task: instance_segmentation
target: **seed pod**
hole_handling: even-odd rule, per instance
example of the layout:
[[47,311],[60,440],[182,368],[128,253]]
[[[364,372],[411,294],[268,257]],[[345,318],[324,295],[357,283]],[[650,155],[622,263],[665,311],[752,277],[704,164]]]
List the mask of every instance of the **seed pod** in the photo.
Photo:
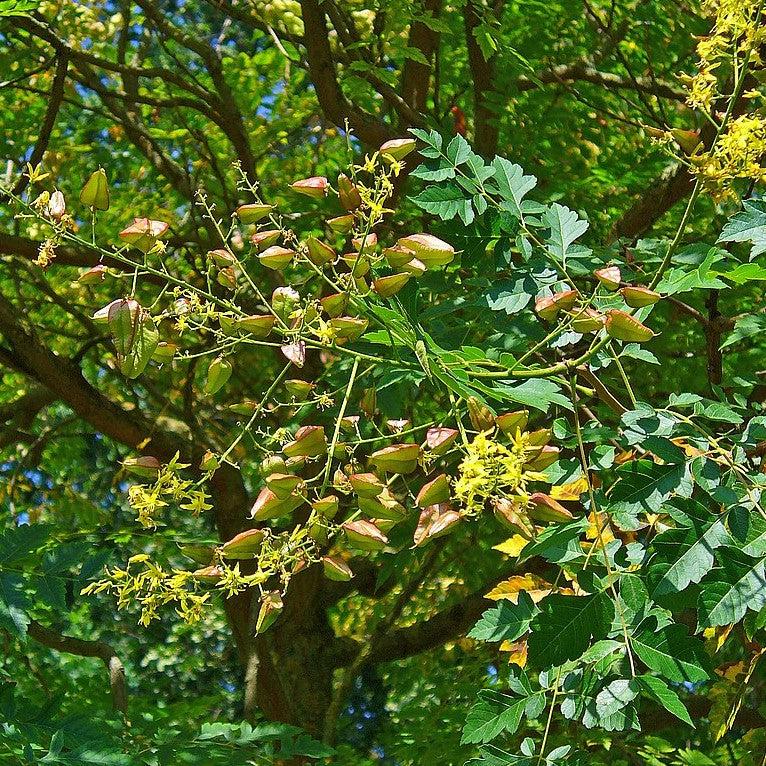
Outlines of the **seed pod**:
[[290,473],[272,472],[266,478],[266,484],[271,491],[280,499],[284,499],[290,495],[301,485],[302,481],[300,477]]
[[370,261],[368,257],[359,253],[348,253],[341,256],[341,260],[346,264],[353,277],[356,278],[362,277],[368,273],[370,269]]
[[579,294],[576,290],[568,290],[553,294],[552,296],[538,298],[535,303],[535,310],[540,318],[549,321],[555,319],[561,310],[570,310],[574,305]]
[[286,473],[286,464],[284,459],[278,455],[271,455],[263,460],[260,465],[260,472],[262,476],[267,477],[273,473]]
[[266,315],[254,315],[238,318],[236,321],[236,328],[256,338],[264,338],[268,336],[272,330],[275,322],[275,317],[270,314]]
[[357,432],[360,418],[358,415],[346,415],[341,419],[340,424],[341,428],[344,432],[351,433]]
[[433,480],[423,485],[418,493],[416,500],[416,504],[421,508],[447,502],[450,498],[450,486],[448,478],[445,474],[441,474]]
[[337,181],[339,198],[340,203],[344,209],[350,212],[359,207],[362,203],[362,199],[358,190],[351,180],[344,174],[340,174]]
[[370,462],[381,470],[391,473],[406,474],[413,472],[416,468],[420,450],[418,444],[407,443],[388,446],[376,451],[370,457]]
[[359,520],[351,522],[346,522],[341,526],[346,535],[347,541],[350,547],[360,550],[372,551],[381,550],[387,545],[388,539],[378,526],[371,522],[363,520]]
[[305,363],[306,353],[306,346],[304,341],[300,340],[295,343],[284,345],[280,349],[285,358],[299,368],[303,367]]
[[339,317],[329,319],[329,324],[338,339],[352,341],[358,339],[366,330],[369,323],[367,319],[352,317]]
[[265,486],[260,492],[251,510],[251,518],[257,521],[265,521],[282,517],[289,514],[297,508],[303,503],[303,498],[297,495],[290,495],[285,498],[280,498],[271,490]]
[[348,302],[348,295],[344,293],[336,293],[320,299],[320,303],[324,311],[331,317],[336,317],[341,315],[346,309]]
[[257,529],[250,529],[238,534],[233,538],[225,543],[221,548],[221,553],[225,558],[232,559],[243,560],[255,558],[261,550],[266,534],[263,530]]
[[474,429],[478,431],[488,431],[495,427],[495,419],[493,414],[489,408],[474,397],[468,397],[467,403],[470,420]]
[[678,129],[671,129],[670,133],[674,140],[681,148],[686,155],[693,155],[702,142],[698,131],[694,131]]
[[576,332],[584,334],[597,331],[603,328],[605,321],[605,316],[591,308],[586,308],[579,311],[573,310],[572,329]]
[[235,211],[241,223],[246,225],[256,223],[269,215],[274,208],[274,206],[261,203],[250,203],[239,206]]
[[656,336],[655,333],[649,328],[627,313],[614,309],[607,312],[606,327],[607,333],[612,337],[616,339],[628,342],[645,342]]
[[94,323],[99,325],[108,324],[109,314],[113,307],[121,302],[123,299],[117,299],[97,310],[91,318]]
[[374,291],[381,297],[386,298],[391,297],[400,291],[404,287],[411,277],[409,273],[399,273],[375,279],[373,283]]
[[316,457],[327,453],[327,442],[324,430],[321,426],[312,425],[314,426],[303,426],[296,432],[294,441],[284,446],[282,452],[289,457]]
[[281,270],[287,267],[292,260],[295,254],[293,250],[277,245],[273,245],[262,252],[258,256],[259,261],[265,266],[273,270]]
[[537,521],[544,522],[564,522],[571,521],[574,517],[568,510],[555,500],[546,494],[537,492],[531,495],[529,499],[528,512],[531,518]]
[[458,430],[442,427],[432,427],[427,430],[425,445],[433,454],[438,455],[445,453],[455,442],[459,434]]
[[93,172],[83,187],[80,194],[80,202],[84,205],[93,209],[102,210],[108,210],[110,205],[108,182],[104,168],[99,168],[97,171]]
[[412,251],[417,259],[423,263],[427,269],[433,270],[449,264],[455,258],[455,250],[451,245],[430,234],[420,233],[401,238],[397,241],[397,246]]
[[156,457],[145,455],[125,459],[122,464],[126,471],[141,478],[154,478],[158,475],[161,464]]
[[401,266],[402,271],[416,277],[416,278],[422,276],[427,270],[426,266],[420,259],[414,258]]
[[152,355],[152,359],[159,364],[166,364],[171,362],[177,350],[176,344],[162,341],[158,343],[157,347]]
[[214,453],[211,450],[206,451],[201,460],[199,467],[202,471],[211,472],[215,471],[220,465],[219,457]]
[[208,260],[212,261],[217,267],[222,269],[236,265],[237,261],[227,250],[221,248],[209,251],[208,251],[207,256]]
[[212,584],[220,581],[223,576],[222,570],[217,566],[211,565],[197,570],[192,573],[193,578],[200,581]]
[[259,252],[264,250],[275,244],[282,234],[281,230],[266,230],[254,233],[251,237],[251,241]]
[[498,498],[492,502],[495,517],[500,524],[507,529],[513,532],[521,535],[527,539],[532,539],[535,531],[534,526],[522,511],[522,509],[519,503],[505,498]]
[[376,497],[359,497],[358,502],[360,510],[375,520],[375,522],[384,532],[387,531],[380,522],[384,520],[397,523],[406,517],[406,512],[404,507],[395,499],[386,488]]
[[326,177],[317,176],[299,180],[290,184],[290,188],[296,192],[315,199],[321,199],[326,196],[329,183]]
[[660,294],[647,288],[636,286],[628,286],[621,289],[620,292],[626,304],[632,308],[640,308],[651,305],[659,301],[661,297]]
[[382,492],[385,486],[375,474],[369,473],[356,473],[349,476],[348,480],[355,493],[360,497],[376,497]]
[[543,471],[558,460],[560,452],[558,447],[546,445],[542,447],[541,451],[531,460],[525,465],[529,470],[538,471]]
[[622,278],[620,269],[616,266],[608,266],[594,271],[594,275],[596,278],[604,288],[610,291],[616,291],[619,287]]
[[395,434],[405,430],[409,429],[411,425],[411,421],[407,419],[390,419],[386,420],[385,424],[390,433]]
[[385,158],[389,158],[398,161],[410,154],[416,147],[416,140],[413,138],[405,138],[401,139],[394,139],[387,141],[381,145],[378,151]]
[[336,234],[346,234],[352,230],[354,223],[354,215],[344,215],[329,219],[327,222],[328,227]]
[[327,519],[333,519],[339,510],[339,500],[337,496],[333,495],[329,495],[325,497],[315,501],[312,504],[312,509],[318,514]]
[[325,576],[330,580],[344,582],[349,581],[353,576],[353,572],[345,561],[337,557],[323,556],[322,561]]
[[108,268],[102,264],[98,264],[80,274],[77,281],[82,284],[97,284],[102,283],[108,272]]
[[138,249],[145,253],[152,249],[158,240],[165,235],[170,225],[162,221],[153,220],[146,218],[134,218],[133,223],[120,232],[118,236],[125,242],[134,246]]
[[63,193],[56,189],[51,195],[46,207],[47,216],[56,221],[60,221],[66,213],[66,202]]
[[446,504],[436,504],[426,507],[421,511],[416,529],[413,536],[414,547],[419,547],[434,539],[448,534],[461,520],[460,514]]
[[527,445],[531,447],[542,447],[549,443],[552,434],[551,430],[544,428],[527,434]]
[[216,277],[216,282],[223,287],[229,289],[235,289],[237,282],[236,271],[231,267],[227,267],[219,271]]
[[529,417],[529,410],[521,410],[514,412],[506,413],[496,416],[495,421],[496,425],[508,436],[515,437],[518,432],[523,432],[527,425]]
[[411,261],[415,256],[414,251],[397,243],[397,244],[391,247],[384,249],[383,254],[389,264],[392,268],[397,268]]
[[219,323],[221,332],[228,337],[233,337],[239,334],[239,330],[237,322],[238,320],[230,316],[223,315],[219,315]]
[[256,625],[256,634],[261,634],[268,630],[276,620],[283,609],[283,602],[279,591],[271,591],[264,594],[261,599],[261,604],[258,615]]
[[108,324],[114,341],[119,369],[127,378],[134,379],[141,374],[151,359],[159,341],[159,335],[153,319],[135,300],[130,299],[113,302],[109,307]]
[[297,401],[305,401],[311,393],[315,386],[308,381],[297,379],[285,380],[285,388]]
[[336,253],[331,247],[312,236],[307,239],[306,244],[308,253],[307,254],[308,258],[315,266],[320,267],[332,262],[336,258]]
[[211,362],[208,368],[205,382],[203,388],[204,393],[210,395],[214,394],[224,386],[232,374],[233,369],[231,364],[224,357],[220,356]]
[[179,549],[182,554],[193,561],[201,565],[206,565],[213,561],[215,554],[215,549],[211,546],[199,544],[188,544],[184,545],[180,545]]

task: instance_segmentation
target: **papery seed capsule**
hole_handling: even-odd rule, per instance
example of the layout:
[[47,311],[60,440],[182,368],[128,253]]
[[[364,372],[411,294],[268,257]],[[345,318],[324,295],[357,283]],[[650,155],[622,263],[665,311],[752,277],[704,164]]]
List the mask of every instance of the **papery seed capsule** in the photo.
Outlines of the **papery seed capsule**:
[[292,313],[300,304],[300,296],[298,292],[290,287],[276,287],[272,294],[272,308],[277,315],[282,319],[286,321]]
[[339,500],[337,496],[333,495],[329,495],[313,502],[312,507],[315,512],[327,519],[333,519],[339,510]]
[[200,581],[212,584],[220,581],[223,576],[223,571],[217,566],[212,565],[195,571],[191,574],[193,578]]
[[285,380],[285,388],[297,401],[305,401],[314,389],[314,384],[308,381],[296,379]]
[[558,447],[546,445],[542,447],[541,451],[531,460],[525,465],[529,470],[536,471],[543,471],[557,461],[559,457],[560,451]]
[[622,278],[620,269],[616,266],[608,266],[595,271],[594,275],[603,287],[610,291],[616,291],[619,287]]
[[344,215],[329,219],[327,222],[328,227],[336,234],[346,234],[352,230],[354,223],[354,215]]
[[256,623],[256,634],[261,634],[268,630],[276,620],[283,609],[283,603],[281,595],[278,591],[272,591],[264,594],[261,599],[261,604]]
[[369,473],[356,473],[349,476],[348,480],[355,493],[361,497],[377,497],[383,490],[385,486],[375,474]]
[[346,309],[348,302],[348,295],[345,293],[336,293],[320,299],[320,303],[324,311],[331,317],[336,317],[341,315]]
[[269,215],[275,206],[262,203],[250,203],[239,206],[235,211],[241,223],[246,225],[256,223]]
[[353,577],[353,572],[346,562],[337,557],[323,556],[322,561],[325,576],[330,580],[343,582],[348,581]]
[[605,316],[590,308],[586,308],[580,311],[573,310],[572,327],[574,331],[582,334],[597,331],[603,328],[605,321]]
[[420,450],[419,445],[410,443],[393,445],[378,450],[370,456],[370,462],[381,470],[391,473],[405,474],[413,472],[416,468]]
[[97,171],[93,172],[83,187],[80,194],[80,201],[82,204],[97,210],[108,210],[110,204],[108,182],[104,168],[99,168]]
[[384,250],[383,254],[391,267],[396,268],[400,267],[410,262],[416,257],[414,251],[397,243],[397,244]]
[[425,273],[427,269],[424,263],[420,259],[414,258],[401,266],[402,271],[411,274],[412,276],[419,277]]
[[386,488],[376,497],[359,497],[358,503],[361,511],[371,517],[375,522],[384,532],[388,531],[381,522],[386,521],[397,523],[405,518],[406,512],[404,508],[391,494]]
[[398,239],[397,246],[414,252],[416,258],[424,264],[427,269],[436,269],[448,264],[455,258],[455,250],[451,245],[430,234],[420,233]]
[[421,508],[446,502],[450,499],[450,486],[448,478],[445,474],[441,474],[434,479],[423,485],[418,493],[416,500],[416,504]]
[[302,497],[298,495],[289,495],[284,498],[279,498],[269,487],[264,487],[259,494],[251,510],[251,518],[257,521],[265,521],[282,517],[290,514],[301,505],[304,501]]
[[266,531],[258,529],[250,529],[238,534],[233,538],[225,543],[221,548],[221,553],[225,558],[232,559],[243,560],[255,558],[262,548],[263,542],[266,536]]
[[332,262],[336,256],[335,251],[328,245],[322,242],[315,237],[309,237],[306,242],[308,258],[314,265],[320,267]]
[[219,467],[220,463],[218,455],[209,450],[206,451],[201,460],[199,466],[202,471],[211,472],[215,471]]
[[413,275],[406,273],[399,273],[375,279],[373,283],[373,288],[378,295],[384,298],[392,297],[402,289]]
[[285,358],[299,368],[304,367],[306,356],[306,345],[304,341],[301,340],[294,343],[281,346],[280,349]]
[[438,455],[445,453],[456,442],[459,433],[456,429],[441,427],[432,427],[427,430],[425,445],[433,454]]
[[415,150],[416,146],[416,140],[412,138],[404,138],[402,139],[394,139],[387,141],[381,145],[378,151],[382,156],[390,158],[397,161],[401,160]]
[[315,199],[321,199],[326,196],[329,183],[327,178],[320,176],[317,176],[299,180],[290,184],[290,188],[299,193]]
[[421,511],[413,539],[414,547],[420,547],[431,540],[448,534],[461,520],[461,515],[445,503],[428,506]]
[[199,544],[187,544],[178,546],[180,551],[183,555],[201,565],[206,565],[213,561],[215,554],[215,549],[211,546]]
[[295,435],[295,439],[291,442],[283,447],[283,453],[289,457],[316,457],[327,453],[327,442],[324,430],[321,426],[312,425],[299,428]]
[[359,207],[362,203],[362,199],[358,190],[351,180],[344,174],[338,175],[338,191],[340,204],[348,211],[352,211]]
[[495,422],[494,415],[488,407],[474,397],[468,397],[466,401],[467,403],[470,420],[474,429],[478,431],[488,431],[494,428]]
[[166,364],[172,361],[178,348],[176,344],[163,341],[160,341],[152,356],[152,359],[159,364]]
[[231,363],[223,357],[219,356],[210,363],[203,389],[206,394],[211,395],[220,390],[225,384],[231,376],[233,369]]
[[215,280],[222,286],[228,289],[235,289],[236,287],[237,279],[235,269],[231,267],[229,267],[219,270]]
[[528,510],[530,517],[537,521],[545,522],[549,521],[556,522],[565,522],[570,521],[574,518],[570,511],[569,511],[554,499],[543,493],[534,493],[529,497]]
[[146,218],[134,218],[133,223],[120,232],[118,236],[124,241],[145,253],[152,249],[159,239],[163,237],[167,232],[169,228],[169,224],[162,221],[153,220]]
[[517,432],[524,431],[527,425],[529,417],[529,410],[521,410],[514,412],[506,413],[496,416],[495,421],[496,425],[506,434],[512,437],[516,436]]
[[126,458],[122,464],[126,471],[142,478],[154,478],[158,475],[161,465],[159,461],[156,457],[145,455],[131,458]]
[[352,238],[352,244],[355,249],[360,251],[369,252],[370,250],[374,249],[377,244],[378,239],[377,234],[373,232],[370,232],[360,236]]
[[263,338],[268,336],[272,330],[276,320],[273,315],[254,315],[237,318],[235,325],[237,329],[248,334],[256,338]]
[[237,263],[236,258],[223,248],[208,251],[207,258],[213,262],[218,268],[225,268],[233,266]]
[[339,317],[337,318],[331,318],[328,323],[334,332],[336,338],[343,340],[357,340],[366,330],[369,323],[367,319],[352,317]]
[[63,193],[57,189],[51,195],[46,207],[46,211],[49,217],[56,221],[60,221],[66,213],[66,202]]
[[108,273],[108,269],[104,264],[99,264],[82,273],[78,278],[78,282],[82,284],[98,284],[102,282]]
[[281,456],[275,455],[271,455],[263,460],[260,465],[260,471],[262,476],[266,477],[275,472],[286,472],[286,465],[285,461]]
[[495,517],[502,526],[511,531],[519,534],[527,539],[531,539],[534,534],[534,526],[529,520],[524,512],[520,502],[510,500],[506,498],[498,498],[492,502]]
[[266,483],[268,487],[278,498],[283,499],[290,495],[301,485],[303,480],[298,476],[289,473],[273,472],[266,477]]
[[561,310],[570,310],[574,306],[579,294],[576,290],[569,290],[556,293],[551,296],[536,299],[535,310],[539,317],[549,321],[555,319],[558,314]]
[[277,245],[273,245],[262,252],[258,256],[259,261],[265,266],[273,270],[281,270],[287,267],[292,260],[295,254],[293,250]]
[[613,338],[627,342],[645,342],[655,337],[655,333],[649,328],[627,313],[614,309],[607,312],[606,327],[607,333]]
[[346,535],[347,541],[350,547],[362,550],[372,551],[381,550],[387,545],[388,539],[383,533],[380,528],[371,522],[363,520],[358,520],[351,522],[346,522],[341,526]]
[[275,244],[282,234],[281,230],[266,230],[254,233],[251,237],[251,241],[256,247],[258,251],[262,251]]
[[660,294],[647,288],[636,286],[626,286],[620,290],[623,299],[628,306],[632,308],[641,308],[647,306],[652,305],[660,300],[661,296]]

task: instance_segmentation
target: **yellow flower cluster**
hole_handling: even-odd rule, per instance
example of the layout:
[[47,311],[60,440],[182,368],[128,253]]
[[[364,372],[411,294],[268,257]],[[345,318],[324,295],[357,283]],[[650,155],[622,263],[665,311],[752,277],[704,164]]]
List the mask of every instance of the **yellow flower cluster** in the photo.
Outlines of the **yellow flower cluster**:
[[455,497],[463,504],[468,512],[476,514],[480,513],[488,499],[503,497],[523,493],[528,480],[537,478],[537,474],[525,470],[524,465],[528,459],[526,435],[519,432],[508,447],[488,437],[486,433],[479,433],[467,447],[466,455],[460,465],[458,476],[454,484]]
[[[145,626],[157,617],[159,608],[170,603],[176,603],[176,613],[190,624],[196,623],[202,618],[205,605],[209,598],[209,593],[197,593],[193,572],[175,569],[168,572],[158,565],[152,562],[146,554],[140,554],[130,558],[125,569],[118,568],[106,570],[107,578],[89,585],[81,591],[85,595],[98,593],[106,591],[116,595],[119,609],[124,608],[135,602],[141,606],[140,623]],[[144,564],[143,568],[138,571],[130,569],[134,564]]]
[[190,511],[195,515],[212,508],[205,490],[199,488],[191,481],[180,477],[177,473],[178,469],[187,468],[188,464],[178,463],[177,456],[169,464],[162,469],[153,485],[134,484],[128,490],[130,508],[137,512],[137,519],[144,528],[157,528],[156,514],[158,510],[169,505],[171,501],[179,505],[181,509]]
[[704,0],[702,10],[716,19],[711,34],[701,39],[697,45],[698,63],[698,74],[691,80],[687,100],[690,106],[694,108],[710,111],[714,101],[718,94],[718,80],[719,70],[728,68],[733,56],[740,55],[749,50],[752,63],[759,64],[758,47],[766,38],[765,31],[762,25],[756,25],[760,0]]
[[743,115],[730,123],[725,133],[721,135],[713,151],[700,157],[695,164],[695,171],[700,176],[711,193],[720,199],[731,194],[731,183],[738,179],[744,179],[760,182],[766,178],[766,167],[761,166],[766,153],[766,119],[756,115]]

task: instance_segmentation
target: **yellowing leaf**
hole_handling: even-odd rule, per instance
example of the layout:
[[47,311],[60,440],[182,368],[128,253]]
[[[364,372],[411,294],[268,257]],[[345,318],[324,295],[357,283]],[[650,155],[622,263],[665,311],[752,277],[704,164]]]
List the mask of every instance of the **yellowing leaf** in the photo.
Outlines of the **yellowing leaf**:
[[609,525],[606,521],[603,515],[598,515],[594,512],[591,512],[588,517],[590,524],[586,531],[586,537],[590,540],[598,540],[600,544],[606,544],[613,540],[614,536]]
[[500,652],[509,652],[509,663],[515,664],[522,668],[526,666],[527,658],[527,643],[525,640],[512,642],[507,640],[502,642],[499,648]]
[[517,557],[528,542],[528,540],[519,534],[515,534],[501,543],[492,548],[511,557]]
[[514,603],[518,602],[519,592],[526,591],[535,603],[539,601],[551,592],[552,585],[537,575],[532,574],[522,575],[512,576],[505,581],[500,583],[488,593],[486,594],[486,598],[494,600],[507,599]]
[[566,484],[553,486],[549,494],[553,498],[557,500],[572,501],[578,500],[581,495],[588,491],[588,480],[584,475],[579,478]]

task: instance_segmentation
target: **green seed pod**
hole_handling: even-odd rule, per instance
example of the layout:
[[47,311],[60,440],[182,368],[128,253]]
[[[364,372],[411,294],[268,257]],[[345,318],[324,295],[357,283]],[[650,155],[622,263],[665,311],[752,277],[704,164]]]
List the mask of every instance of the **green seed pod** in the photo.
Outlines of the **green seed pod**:
[[377,476],[373,473],[356,473],[349,476],[348,480],[354,492],[360,497],[377,497],[383,490],[385,486]]
[[324,430],[321,426],[303,426],[296,432],[294,441],[291,442],[283,447],[283,453],[288,457],[315,457],[326,454],[328,450],[326,436]]
[[391,158],[392,160],[399,161],[416,149],[416,140],[413,138],[404,138],[402,139],[394,139],[387,141],[381,145],[378,151],[384,158]]
[[398,240],[397,246],[413,252],[416,259],[423,263],[429,270],[437,269],[451,263],[456,253],[452,246],[433,235],[422,233],[404,237]]
[[459,432],[455,429],[443,427],[433,427],[428,429],[424,446],[436,455],[440,455],[448,451],[451,446],[456,442]]
[[274,208],[274,206],[261,203],[252,203],[242,205],[237,208],[236,213],[241,223],[246,225],[256,223],[269,215]]
[[595,271],[594,275],[596,278],[604,288],[612,292],[618,289],[622,278],[620,269],[616,266],[608,266]]
[[225,543],[221,548],[221,553],[225,558],[232,559],[243,560],[255,558],[261,550],[266,534],[263,530],[257,529],[250,529],[238,534],[233,538]]
[[145,455],[132,458],[126,458],[122,464],[126,471],[136,476],[143,478],[154,478],[158,475],[161,464],[156,457]]
[[346,234],[352,230],[354,223],[354,215],[343,215],[328,220],[327,224],[331,231],[337,234]]
[[344,174],[340,174],[337,179],[339,199],[340,203],[344,209],[350,212],[358,208],[362,203],[362,199],[358,190],[351,180]]
[[309,259],[315,266],[320,267],[330,263],[335,260],[336,254],[334,250],[328,245],[322,242],[315,237],[310,237],[306,240],[307,254]]
[[267,337],[272,330],[276,320],[272,314],[265,315],[254,315],[238,318],[236,321],[236,328],[241,331],[259,339]]
[[403,272],[379,278],[373,281],[373,285],[375,292],[381,297],[386,298],[391,297],[400,291],[410,279],[412,275]]
[[447,502],[450,498],[450,486],[448,478],[445,474],[441,474],[435,478],[422,486],[416,498],[416,503],[421,509],[429,506]]
[[408,443],[389,446],[376,451],[370,457],[370,462],[381,470],[391,473],[406,474],[413,472],[416,468],[420,450],[417,444]]
[[295,254],[293,250],[277,245],[273,245],[262,252],[258,256],[259,261],[265,266],[273,270],[281,270],[287,267],[292,260]]
[[614,309],[607,312],[606,326],[606,330],[609,335],[616,339],[628,342],[645,342],[655,337],[655,333],[649,328],[627,313]]
[[346,522],[341,526],[346,535],[347,541],[350,547],[360,550],[371,551],[382,550],[388,543],[388,539],[378,526],[371,522],[362,520],[350,522]]
[[514,412],[506,413],[496,416],[495,421],[496,425],[508,436],[515,437],[519,431],[523,432],[527,425],[529,417],[529,410],[521,410]]
[[95,210],[108,210],[110,205],[108,181],[106,174],[103,168],[99,168],[97,171],[93,172],[83,187],[80,194],[80,203]]
[[478,431],[488,431],[493,429],[495,424],[495,419],[493,414],[489,408],[474,397],[468,397],[467,403],[470,420],[474,429]]
[[282,233],[281,230],[266,230],[254,233],[251,237],[251,241],[258,251],[260,252],[275,244],[276,244]]
[[277,591],[266,592],[262,597],[260,609],[258,615],[256,625],[256,634],[261,634],[268,630],[278,617],[283,609],[283,602],[280,593]]
[[413,536],[414,547],[419,547],[434,539],[448,534],[461,520],[461,515],[445,503],[428,506],[421,511],[416,529]]
[[573,520],[574,516],[568,510],[555,500],[546,494],[537,492],[531,495],[529,499],[528,510],[529,516],[536,521],[545,522],[567,522]]
[[206,379],[203,388],[204,393],[210,395],[214,394],[222,388],[230,378],[233,370],[232,365],[224,357],[220,356],[212,361],[208,367]]
[[621,289],[620,292],[626,304],[632,308],[641,308],[647,306],[652,305],[660,300],[661,295],[647,288],[636,286],[628,286]]
[[322,561],[325,576],[330,580],[344,582],[348,581],[353,577],[353,573],[349,566],[341,559],[337,557],[323,556]]

